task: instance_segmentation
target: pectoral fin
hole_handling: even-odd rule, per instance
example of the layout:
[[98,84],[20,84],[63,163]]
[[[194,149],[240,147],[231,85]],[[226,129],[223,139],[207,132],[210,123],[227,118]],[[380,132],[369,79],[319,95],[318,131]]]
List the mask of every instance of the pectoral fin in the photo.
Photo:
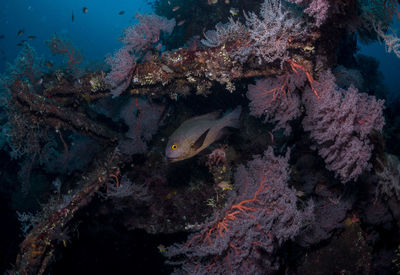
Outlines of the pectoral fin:
[[201,135],[200,135],[198,139],[192,144],[191,148],[196,151],[203,146],[204,142],[206,137],[209,132],[210,129],[208,129]]

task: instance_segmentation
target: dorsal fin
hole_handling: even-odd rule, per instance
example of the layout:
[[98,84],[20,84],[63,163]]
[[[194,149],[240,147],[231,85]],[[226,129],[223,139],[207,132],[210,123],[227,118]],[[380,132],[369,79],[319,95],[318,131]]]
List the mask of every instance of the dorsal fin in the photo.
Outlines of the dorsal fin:
[[198,120],[215,120],[219,118],[221,114],[221,111],[219,110],[217,111],[216,111],[202,115],[190,118],[183,122],[183,124],[191,122]]
[[206,137],[209,132],[210,128],[208,129],[201,135],[199,137],[192,145],[191,148],[195,150],[196,151],[200,148],[201,148],[204,143]]

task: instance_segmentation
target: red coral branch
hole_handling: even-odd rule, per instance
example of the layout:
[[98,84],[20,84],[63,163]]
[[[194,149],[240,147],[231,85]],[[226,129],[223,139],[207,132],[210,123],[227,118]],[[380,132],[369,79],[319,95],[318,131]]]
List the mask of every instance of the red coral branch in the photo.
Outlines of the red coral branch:
[[[250,206],[244,205],[247,204],[260,202],[258,201],[257,196],[260,192],[264,192],[268,190],[270,186],[265,187],[266,178],[269,173],[269,170],[263,175],[263,179],[261,180],[258,188],[253,195],[254,196],[250,199],[243,200],[238,203],[231,206],[226,212],[223,218],[219,220],[207,231],[202,233],[198,236],[194,236],[188,243],[185,247],[190,247],[194,239],[198,238],[198,242],[202,242],[208,241],[209,245],[213,245],[211,239],[214,232],[219,234],[215,234],[214,239],[219,237],[224,238],[224,231],[229,231],[229,222],[238,219],[240,219],[239,215],[242,214],[252,218],[255,217],[248,213],[260,210],[261,208]],[[229,246],[234,246],[230,242]],[[235,250],[237,254],[237,249],[235,249]]]
[[290,60],[287,60],[289,63],[293,72],[297,73],[299,71],[296,69],[299,69],[304,72],[306,76],[310,86],[312,90],[317,97],[317,98],[321,98],[320,97],[316,89],[313,84],[314,84],[315,80],[314,81],[313,77],[310,72],[307,71],[304,66],[302,66],[289,59]]
[[70,41],[63,39],[56,35],[53,35],[46,43],[47,45],[53,54],[59,54],[67,58],[68,65],[68,69],[72,69],[75,66],[77,66],[81,64],[83,58],[80,52],[74,47]]

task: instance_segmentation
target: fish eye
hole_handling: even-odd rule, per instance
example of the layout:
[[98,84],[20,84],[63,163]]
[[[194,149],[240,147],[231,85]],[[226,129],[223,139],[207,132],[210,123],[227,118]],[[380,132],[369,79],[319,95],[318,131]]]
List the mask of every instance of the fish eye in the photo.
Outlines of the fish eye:
[[176,150],[178,148],[177,144],[173,144],[171,147],[172,150]]

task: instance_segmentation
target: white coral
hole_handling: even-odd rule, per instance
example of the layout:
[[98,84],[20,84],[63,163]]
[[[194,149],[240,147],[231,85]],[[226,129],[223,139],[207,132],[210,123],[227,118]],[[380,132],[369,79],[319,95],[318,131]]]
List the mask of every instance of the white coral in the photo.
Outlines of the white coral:
[[255,55],[259,57],[259,61],[261,64],[261,58],[267,62],[272,62],[277,59],[286,60],[287,48],[291,38],[299,37],[305,34],[306,29],[301,18],[293,16],[288,7],[282,5],[281,1],[265,0],[261,7],[260,16],[258,16],[254,13],[251,12],[246,15],[246,24],[249,30],[252,43],[255,53]]
[[230,53],[231,57],[243,63],[247,60],[249,55],[253,55],[257,57],[259,62],[265,61],[271,63],[278,59],[282,61],[286,60],[288,53],[287,48],[291,40],[301,38],[306,34],[307,29],[301,17],[297,17],[292,14],[288,5],[276,0],[265,0],[261,7],[259,15],[252,12],[245,14],[246,21],[245,25],[230,18],[226,24],[218,23],[213,31],[207,31],[204,35],[205,39],[201,40],[204,45],[210,47],[214,47],[222,45],[230,41],[240,41],[241,45],[238,49]]
[[378,180],[378,185],[376,191],[377,195],[386,196],[389,198],[395,196],[400,201],[400,163],[399,159],[395,156],[390,154],[386,154],[387,164],[386,166],[381,163],[383,167],[383,171],[377,172]]

